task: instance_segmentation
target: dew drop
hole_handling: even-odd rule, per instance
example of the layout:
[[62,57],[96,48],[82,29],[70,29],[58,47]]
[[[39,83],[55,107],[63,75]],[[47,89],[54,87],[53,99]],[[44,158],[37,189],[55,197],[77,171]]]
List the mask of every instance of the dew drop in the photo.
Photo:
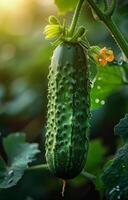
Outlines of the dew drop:
[[100,77],[98,77],[99,82],[102,78]]
[[11,184],[13,181],[13,179],[9,179],[8,182],[8,184]]
[[98,85],[97,88],[99,91],[101,88],[101,86]]
[[101,101],[99,99],[95,99],[95,103],[99,103]]
[[14,175],[14,171],[12,170],[11,169],[8,173],[9,176],[13,176]]
[[115,186],[109,193],[109,195],[112,195],[113,191],[114,193],[116,189]]
[[105,103],[105,101],[103,100],[101,100],[101,105],[104,105]]

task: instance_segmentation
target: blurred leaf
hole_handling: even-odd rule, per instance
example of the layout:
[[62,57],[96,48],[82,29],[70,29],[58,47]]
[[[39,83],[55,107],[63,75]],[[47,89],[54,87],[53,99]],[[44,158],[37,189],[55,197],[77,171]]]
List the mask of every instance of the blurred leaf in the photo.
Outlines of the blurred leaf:
[[94,84],[95,80],[96,81],[98,70],[98,68],[96,64],[93,60],[89,59],[89,64],[88,62],[89,68],[89,78],[92,84]]
[[61,13],[65,13],[74,9],[78,1],[79,0],[54,0],[54,1],[58,8]]
[[123,200],[127,200],[128,194],[128,142],[126,139],[128,132],[128,115],[127,115],[122,119],[120,120],[119,125],[118,123],[115,127],[115,130],[116,134],[122,136],[125,142],[125,143],[122,148],[119,149],[116,154],[113,160],[109,161],[105,166],[104,170],[101,177],[105,188],[106,190],[106,195],[109,200],[115,200],[119,199]]
[[86,170],[90,172],[95,172],[95,170],[99,169],[99,164],[100,166],[103,161],[104,156],[106,152],[106,148],[103,146],[102,142],[98,139],[95,140],[91,141],[89,145],[89,149],[88,153],[86,166]]
[[93,86],[92,84],[91,99],[91,108],[94,109],[95,109],[105,104],[106,97],[112,92],[119,89],[121,86],[123,82],[122,83],[122,78],[120,70],[120,67],[117,65],[109,66],[109,65],[105,67],[99,67],[97,78],[94,84]]
[[8,188],[14,186],[20,179],[23,176],[24,172],[28,166],[28,164],[32,162],[34,157],[38,152],[39,154],[38,145],[39,144],[30,144],[25,142],[25,134],[17,133],[10,135],[4,139],[3,140],[3,145],[8,158],[8,163],[7,167],[6,165],[2,159],[0,159],[0,188]]
[[125,117],[120,120],[119,124],[116,125],[114,129],[115,134],[121,136],[123,138],[124,142],[127,142],[128,136],[128,114],[126,114]]
[[85,166],[85,173],[86,171],[95,175],[97,177],[94,179],[92,179],[94,183],[97,190],[99,190],[101,195],[102,195],[102,187],[103,185],[100,179],[100,175],[102,170],[103,162],[104,164],[105,156],[104,158],[106,151],[107,153],[107,149],[103,146],[102,142],[98,139],[91,141],[89,147],[88,155],[87,158],[87,162]]
[[104,184],[106,191],[106,195],[109,200],[115,200],[119,199],[123,200],[127,200],[128,194],[128,144],[126,143],[123,147],[119,149],[115,157],[108,166],[108,167],[105,168],[103,173],[102,176],[102,180]]

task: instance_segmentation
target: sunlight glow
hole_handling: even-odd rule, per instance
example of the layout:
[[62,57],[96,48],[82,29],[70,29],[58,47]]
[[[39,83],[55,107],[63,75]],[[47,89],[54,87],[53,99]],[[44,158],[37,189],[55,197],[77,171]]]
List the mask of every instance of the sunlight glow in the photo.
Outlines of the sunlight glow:
[[21,7],[20,6],[23,1],[24,0],[0,0],[0,9],[1,11],[12,10],[16,9],[17,7]]

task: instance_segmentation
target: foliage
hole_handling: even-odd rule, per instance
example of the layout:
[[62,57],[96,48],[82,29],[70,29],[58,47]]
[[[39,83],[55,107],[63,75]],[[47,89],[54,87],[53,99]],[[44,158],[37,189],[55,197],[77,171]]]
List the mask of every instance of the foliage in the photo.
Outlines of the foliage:
[[14,133],[16,134],[12,134],[7,137],[3,139],[3,144],[7,158],[7,165],[6,163],[1,157],[0,160],[0,188],[8,188],[13,186],[20,180],[23,175],[25,170],[28,168],[28,164],[32,162],[34,157],[38,152],[39,154],[38,145],[39,144],[30,144],[25,142],[25,135],[20,133]]
[[121,136],[123,139],[125,143],[118,151],[113,160],[107,164],[102,175],[102,180],[104,184],[106,191],[107,198],[111,200],[116,200],[120,199],[122,200],[126,200],[128,196],[128,186],[127,188],[128,182],[128,145],[127,140],[128,134],[127,136],[128,124],[128,115],[127,115],[122,119],[121,119],[119,123],[115,128],[115,133]]
[[92,109],[94,109],[100,107],[100,106],[105,104],[106,97],[113,91],[115,91],[119,89],[123,84],[123,82],[120,70],[120,66],[118,64],[114,64],[114,63],[112,64],[110,66],[110,64],[103,68],[101,67],[99,67],[97,77],[96,76],[95,81],[92,85],[91,96],[91,105]]
[[[42,38],[41,29],[43,22],[45,25],[48,16],[52,10],[41,7],[45,2],[38,5],[39,1],[31,1],[32,6],[24,6],[24,14],[30,12],[30,16],[22,16],[23,23],[19,21],[19,17],[14,16],[14,21],[18,20],[18,25],[13,24],[10,19],[13,13],[0,24],[0,117],[0,149],[2,157],[0,155],[0,188],[9,188],[5,190],[1,189],[0,196],[0,200],[17,199],[17,193],[20,200],[35,199],[33,200],[60,198],[60,191],[62,186],[60,182],[42,169],[27,170],[29,165],[38,151],[38,145],[26,143],[24,134],[17,133],[4,137],[8,134],[19,130],[25,132],[27,136],[27,141],[37,141],[43,147],[41,155],[36,157],[36,164],[44,162],[44,133],[41,128],[45,126],[47,98],[47,82],[48,66],[50,62],[50,58],[53,48]],[[108,161],[105,166],[101,181],[100,176],[104,164],[111,156],[114,151],[113,147],[117,148],[116,143],[120,144],[121,140],[113,136],[113,127],[117,122],[128,110],[128,64],[125,56],[120,50],[107,30],[104,25],[107,21],[111,22],[110,18],[106,17],[104,22],[101,15],[95,10],[95,19],[93,19],[89,3],[82,7],[82,14],[79,20],[79,24],[85,25],[87,32],[87,36],[91,44],[98,45],[102,48],[105,46],[112,49],[115,55],[115,61],[105,67],[98,66],[89,59],[90,77],[92,83],[91,102],[92,115],[91,124],[91,138],[87,161],[83,175],[76,178],[71,181],[73,187],[70,189],[70,182],[66,189],[65,199],[100,199],[95,196],[93,182],[97,190],[99,190],[98,194],[102,192],[104,186],[107,198],[111,200],[120,199],[127,199],[128,169],[127,148],[128,150],[127,137],[127,127],[128,116],[126,115],[115,128],[115,134],[121,136],[125,143],[117,152],[113,159]],[[124,35],[123,38],[128,39],[127,31],[128,15],[128,4],[127,0],[117,0],[117,5],[112,19]],[[78,0],[54,0],[60,14],[69,14],[66,18],[67,24],[71,17],[69,11],[73,11]],[[93,6],[96,5],[103,11],[106,0],[102,1],[97,0],[88,0],[85,2],[94,2]],[[92,177],[89,178],[87,172],[92,173]],[[99,23],[97,19],[102,21],[105,23]],[[5,153],[3,153],[3,144]],[[110,23],[108,28],[111,29]],[[74,186],[75,181],[78,183]],[[40,141],[40,134],[42,138]]]
[[123,139],[126,144],[128,137],[128,114],[126,114],[126,116],[122,119],[120,120],[119,124],[116,125],[114,130],[116,135],[118,135],[123,138]]

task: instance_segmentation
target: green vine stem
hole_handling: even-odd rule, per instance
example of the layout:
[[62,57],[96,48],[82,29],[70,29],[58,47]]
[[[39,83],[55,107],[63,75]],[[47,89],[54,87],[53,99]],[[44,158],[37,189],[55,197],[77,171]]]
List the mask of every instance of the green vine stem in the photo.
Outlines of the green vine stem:
[[111,16],[109,16],[101,11],[94,2],[93,0],[87,0],[90,5],[93,9],[96,14],[102,22],[106,25],[110,32],[111,32],[112,36],[120,48],[124,53],[126,57],[127,59],[128,57],[128,44],[126,40],[121,32],[118,28],[114,21],[113,20]]
[[[107,7],[105,12],[103,13],[107,16],[110,16],[111,17],[115,10],[116,6],[116,0],[112,0],[111,5],[107,5],[109,6]],[[107,0],[106,0],[106,4],[107,2]]]
[[80,13],[81,8],[83,3],[85,0],[79,0],[78,4],[77,4],[75,12],[73,16],[73,17],[69,31],[69,35],[71,38],[75,30],[77,23]]
[[108,8],[108,4],[107,0],[104,0],[105,10],[109,9]]
[[81,172],[82,173],[80,174],[88,179],[92,180],[96,179],[96,176],[92,174],[85,171]]
[[[27,171],[33,171],[40,170],[44,171],[47,170],[45,171],[49,170],[48,167],[48,165],[46,164],[40,164],[42,165],[37,165],[27,168]],[[85,171],[82,171],[80,175],[81,175],[87,178],[88,179],[92,180],[96,178],[94,175],[89,173]]]
[[46,164],[40,164],[42,165],[38,165],[32,166],[28,168],[27,167],[27,171],[32,171],[35,170],[33,171],[38,170],[48,170],[48,165]]

